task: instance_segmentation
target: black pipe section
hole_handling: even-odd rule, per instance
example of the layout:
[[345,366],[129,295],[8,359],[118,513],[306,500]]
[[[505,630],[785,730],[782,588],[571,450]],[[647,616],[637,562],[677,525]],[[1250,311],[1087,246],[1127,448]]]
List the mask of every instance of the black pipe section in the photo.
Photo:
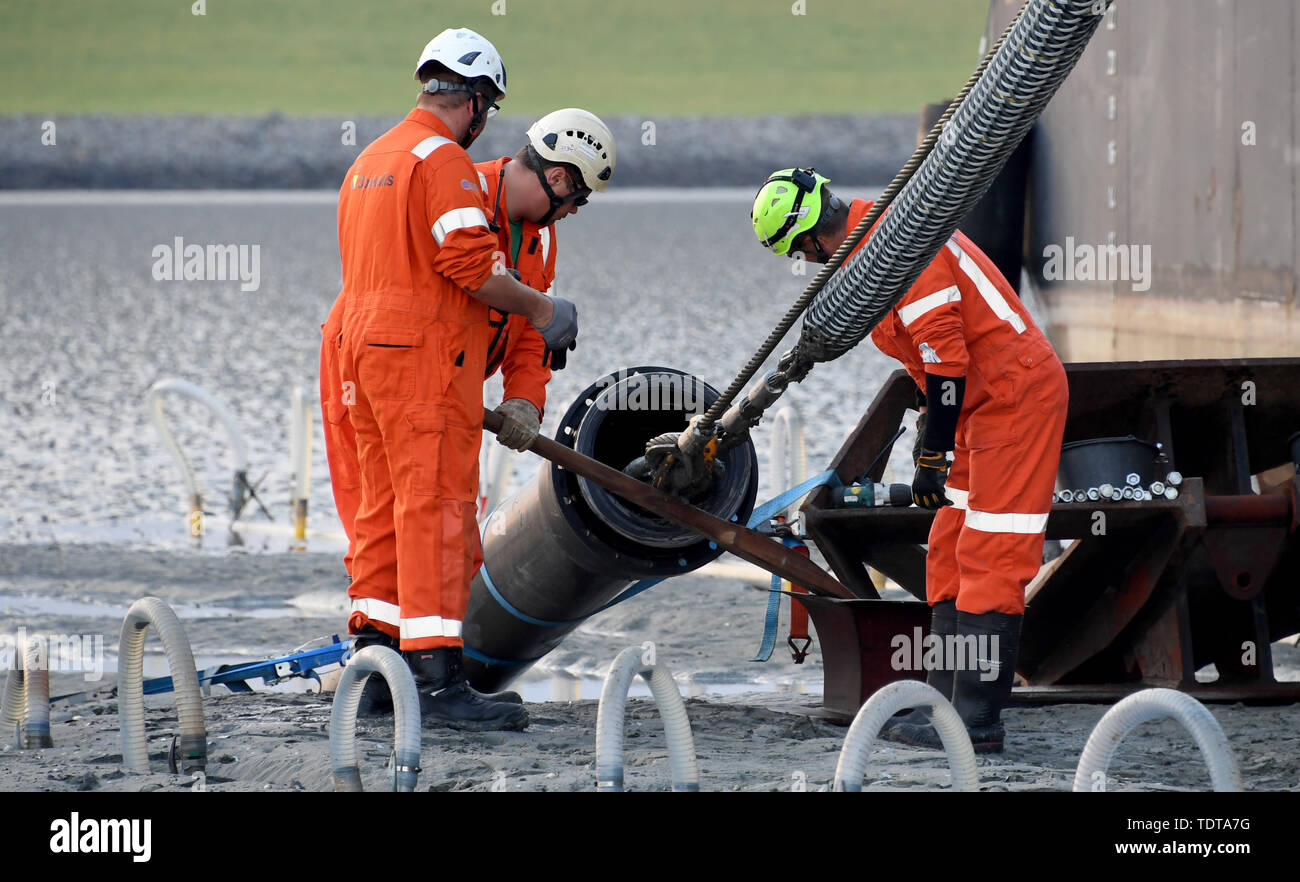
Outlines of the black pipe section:
[[[717,558],[723,551],[711,541],[648,512],[548,461],[527,485],[500,505],[484,525],[482,569],[473,582],[463,630],[466,671],[474,688],[498,692],[556,646],[589,615],[638,580],[685,574]],[[579,395],[561,420],[554,440],[618,470],[644,452],[645,439],[665,432],[681,430],[691,416],[703,413],[719,394],[706,383],[678,370],[657,366],[625,368],[600,378]],[[751,440],[718,455],[724,472],[705,496],[692,502],[717,517],[745,522],[753,509],[758,483],[757,457]]]

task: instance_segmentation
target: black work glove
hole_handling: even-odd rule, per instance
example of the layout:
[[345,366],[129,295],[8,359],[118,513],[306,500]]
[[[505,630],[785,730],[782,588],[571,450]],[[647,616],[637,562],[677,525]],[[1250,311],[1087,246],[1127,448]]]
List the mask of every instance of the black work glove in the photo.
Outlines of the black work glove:
[[938,452],[923,448],[917,460],[917,465],[912,486],[912,501],[919,507],[930,510],[935,510],[954,504],[944,494],[949,466],[946,453]]
[[915,424],[916,432],[916,436],[912,453],[914,465],[918,464],[924,448],[924,444],[927,419],[927,412],[921,411]]
[[563,370],[566,366],[567,362],[567,351],[572,351],[576,349],[576,341],[570,343],[567,348],[555,349],[548,349],[544,352],[542,361],[543,365],[548,367],[553,371]]

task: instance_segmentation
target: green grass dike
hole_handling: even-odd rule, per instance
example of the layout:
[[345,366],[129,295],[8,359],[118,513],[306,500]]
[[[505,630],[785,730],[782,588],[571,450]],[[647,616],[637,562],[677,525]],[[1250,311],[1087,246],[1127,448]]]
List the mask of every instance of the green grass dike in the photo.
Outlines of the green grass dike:
[[509,78],[508,112],[536,114],[565,105],[585,106],[599,113],[735,115],[904,111],[955,94],[975,66],[988,7],[986,0],[495,0],[387,0],[380,2],[285,0],[0,0],[0,114],[31,113],[399,114],[412,105],[411,71],[424,43],[447,25],[475,28],[492,40],[505,59]]

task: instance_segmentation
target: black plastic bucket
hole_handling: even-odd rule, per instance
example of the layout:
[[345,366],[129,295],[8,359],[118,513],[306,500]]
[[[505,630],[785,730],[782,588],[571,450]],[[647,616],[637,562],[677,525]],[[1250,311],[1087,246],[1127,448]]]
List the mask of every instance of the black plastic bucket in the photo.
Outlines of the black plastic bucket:
[[1140,486],[1149,486],[1153,481],[1164,478],[1158,472],[1156,461],[1159,451],[1158,445],[1129,436],[1092,439],[1067,443],[1062,448],[1058,472],[1059,485],[1063,489],[1075,490],[1097,487],[1108,483],[1114,486],[1125,486],[1127,475],[1135,473],[1140,477]]

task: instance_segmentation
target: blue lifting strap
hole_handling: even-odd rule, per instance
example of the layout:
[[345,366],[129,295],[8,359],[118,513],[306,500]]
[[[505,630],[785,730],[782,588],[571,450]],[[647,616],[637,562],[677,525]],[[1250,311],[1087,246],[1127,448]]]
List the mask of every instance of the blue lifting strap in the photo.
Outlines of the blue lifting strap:
[[[776,574],[772,574],[766,611],[763,638],[757,654],[749,661],[756,662],[765,662],[769,660],[774,649],[779,621],[779,611],[782,594],[780,590],[782,578]],[[783,542],[787,548],[793,547],[798,543],[794,537],[784,537]]]
[[[774,649],[779,621],[779,611],[782,594],[780,590],[781,578],[773,573],[770,586],[762,640],[757,655],[750,660],[754,662],[765,662],[769,660]],[[784,505],[773,507],[766,516],[771,517],[791,504],[805,492],[819,486],[840,483],[834,470],[827,470],[779,497],[774,502],[780,501],[792,496]],[[785,537],[782,542],[788,547],[795,547],[799,542],[793,537]]]

